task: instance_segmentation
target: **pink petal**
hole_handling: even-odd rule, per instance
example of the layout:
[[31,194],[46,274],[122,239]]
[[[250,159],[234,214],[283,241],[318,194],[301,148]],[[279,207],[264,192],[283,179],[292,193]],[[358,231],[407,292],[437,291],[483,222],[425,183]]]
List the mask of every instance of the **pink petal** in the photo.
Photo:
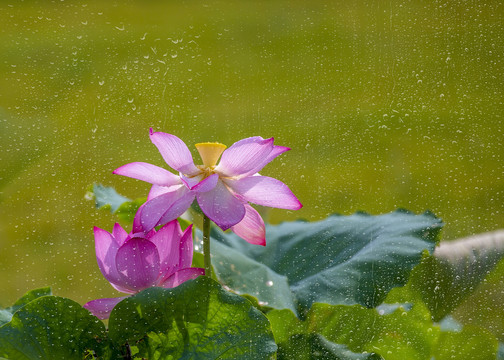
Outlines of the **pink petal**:
[[254,171],[264,163],[264,161],[273,150],[273,138],[267,139],[263,139],[260,137],[251,137],[239,141],[235,143],[229,148],[224,151],[221,157],[221,160],[215,171],[226,177],[230,177],[239,176]]
[[146,203],[143,203],[139,208],[136,213],[133,221],[132,232],[133,233],[144,232],[144,228],[141,221],[141,215]]
[[212,190],[216,185],[219,179],[219,175],[215,173],[201,180],[201,176],[197,176],[192,178],[185,177],[184,175],[181,175],[181,179],[188,188],[193,191],[200,192],[206,192]]
[[180,188],[174,191],[160,195],[148,201],[144,204],[140,215],[142,227],[145,231],[149,231],[158,225],[163,224],[175,219],[183,214],[189,207],[195,198],[195,194],[188,190],[185,186],[181,186]]
[[102,320],[109,318],[111,312],[116,305],[121,301],[127,297],[118,297],[116,298],[107,298],[97,299],[89,302],[83,305],[83,307],[90,311],[92,314]]
[[164,288],[172,288],[177,286],[188,280],[194,279],[201,275],[205,275],[205,272],[203,268],[186,268],[180,270],[176,272],[163,282],[160,286]]
[[198,174],[198,175],[191,177],[186,176],[183,174],[180,175],[180,178],[184,185],[189,189],[191,189],[204,179],[204,174],[202,173]]
[[183,186],[183,182],[181,180],[180,184],[167,187],[163,186],[153,185],[150,190],[148,195],[147,200],[151,200],[153,198],[169,192],[172,192],[178,189],[182,186]]
[[112,234],[117,244],[120,246],[126,241],[128,237],[128,233],[123,229],[119,223],[115,223]]
[[250,176],[237,180],[230,180],[226,179],[225,182],[232,190],[245,200],[260,205],[285,209],[296,210],[302,208],[302,205],[296,197],[284,183],[276,179],[264,176]]
[[262,163],[252,170],[247,173],[240,176],[240,178],[248,176],[251,176],[257,173],[262,170],[265,166],[278,156],[283,153],[290,150],[290,148],[281,146],[277,146],[275,145],[270,153],[264,159]]
[[182,232],[179,224],[177,220],[173,220],[165,225],[152,236],[149,240],[154,243],[158,251],[160,259],[160,266],[161,264],[160,273],[162,278],[167,278],[178,268],[180,240],[182,236]]
[[158,149],[166,163],[172,168],[184,174],[189,175],[197,174],[200,171],[194,164],[191,153],[183,141],[177,137],[173,135],[161,132],[154,132],[150,128],[150,139]]
[[119,248],[116,255],[116,264],[117,270],[122,279],[123,284],[131,290],[139,291],[153,285],[158,278],[160,267],[160,258],[156,246],[148,240],[140,238],[132,238]]
[[198,193],[197,196],[198,203],[202,211],[223,230],[226,230],[241,221],[245,214],[245,209],[243,203],[232,194],[222,181],[219,181],[214,189],[210,191],[202,193]]
[[94,227],[95,247],[96,256],[99,268],[105,278],[112,284],[122,285],[122,281],[118,272],[117,272],[115,259],[119,246],[110,233],[97,227]]
[[187,268],[191,267],[192,263],[193,255],[193,246],[192,229],[193,225],[191,224],[185,231],[182,236],[180,241],[179,256],[179,261],[178,268]]
[[140,180],[145,181],[149,183],[158,185],[163,186],[170,186],[182,183],[181,182],[179,176],[176,175],[162,168],[148,163],[142,162],[134,162],[122,166],[112,172],[115,174],[121,175]]
[[262,218],[256,210],[249,205],[245,204],[246,213],[243,219],[237,224],[230,228],[234,233],[249,243],[252,244],[266,246],[265,233],[265,226]]
[[188,191],[187,190],[180,198],[175,201],[169,209],[165,212],[156,225],[161,225],[176,219],[182,215],[189,208],[193,202],[195,198],[195,193]]

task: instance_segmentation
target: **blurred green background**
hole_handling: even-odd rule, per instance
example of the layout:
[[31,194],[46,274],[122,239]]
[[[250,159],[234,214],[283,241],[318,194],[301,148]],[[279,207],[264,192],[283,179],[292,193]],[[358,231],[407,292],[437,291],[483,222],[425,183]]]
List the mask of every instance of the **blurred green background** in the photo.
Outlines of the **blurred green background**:
[[229,144],[248,136],[275,137],[275,143],[293,148],[265,168],[262,174],[284,180],[305,205],[301,211],[271,210],[269,222],[299,219],[317,220],[335,212],[349,214],[361,209],[375,215],[403,207],[418,213],[430,209],[445,221],[444,240],[504,227],[503,85],[504,7],[500,1],[245,1],[0,1],[0,275],[1,281],[0,306],[8,306],[30,288],[51,285],[54,293],[83,303],[96,297],[118,296],[98,271],[94,253],[93,225],[111,230],[116,217],[97,209],[84,197],[89,184],[100,182],[131,198],[146,196],[150,184],[111,174],[114,169],[131,161],[144,161],[163,166],[163,160],[148,136],[148,127],[177,135],[189,145],[206,140]]

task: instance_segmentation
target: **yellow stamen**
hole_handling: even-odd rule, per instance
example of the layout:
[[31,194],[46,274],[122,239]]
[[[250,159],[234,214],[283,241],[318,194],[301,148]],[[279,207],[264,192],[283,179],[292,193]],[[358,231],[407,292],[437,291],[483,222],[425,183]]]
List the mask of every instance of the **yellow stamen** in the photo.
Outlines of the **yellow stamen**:
[[226,146],[220,143],[212,143],[208,142],[206,143],[199,143],[195,145],[199,153],[205,167],[210,168],[216,165],[219,158],[223,152],[226,148]]

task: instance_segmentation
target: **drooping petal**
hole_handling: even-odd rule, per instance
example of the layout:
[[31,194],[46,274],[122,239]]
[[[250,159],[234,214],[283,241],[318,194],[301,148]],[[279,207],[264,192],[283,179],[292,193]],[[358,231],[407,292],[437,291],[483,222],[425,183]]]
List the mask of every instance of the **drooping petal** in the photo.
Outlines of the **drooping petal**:
[[189,267],[192,265],[193,255],[193,246],[192,229],[193,225],[191,224],[183,233],[180,241],[179,256],[179,262],[178,266],[180,269]]
[[166,163],[172,168],[187,175],[197,174],[199,170],[194,164],[191,153],[184,142],[176,136],[161,132],[154,132],[150,128],[150,139],[158,149]]
[[257,167],[246,173],[239,176],[240,178],[254,175],[255,174],[262,170],[265,166],[278,156],[285,152],[290,150],[290,148],[281,146],[277,146],[275,145],[270,153],[264,158],[262,163],[260,163]]
[[175,219],[183,214],[189,207],[195,198],[195,194],[193,193],[184,186],[180,186],[176,191],[166,193],[151,199],[144,204],[140,216],[141,224],[144,231],[149,231],[158,225],[163,224]]
[[116,267],[124,285],[132,290],[140,291],[155,284],[159,276],[160,264],[159,254],[155,245],[147,239],[137,238],[132,238],[119,248],[116,255]]
[[264,176],[250,176],[237,180],[224,180],[227,185],[244,200],[260,205],[285,209],[296,210],[302,208],[302,205],[297,198],[284,183],[276,179]]
[[219,175],[215,173],[207,177],[202,180],[203,176],[198,176],[191,178],[186,177],[183,175],[181,175],[181,179],[188,188],[193,191],[200,192],[206,192],[212,190],[216,185],[219,179]]
[[180,178],[176,175],[167,170],[157,166],[148,163],[142,162],[134,162],[122,166],[113,171],[114,175],[115,174],[126,176],[153,184],[164,186],[169,186],[176,185],[181,183]]
[[170,192],[172,192],[178,189],[183,185],[183,184],[181,180],[180,184],[171,186],[168,187],[164,186],[153,185],[150,190],[148,195],[147,200],[151,200],[153,198],[164,194]]
[[249,205],[245,204],[246,213],[243,219],[237,224],[230,228],[234,233],[246,241],[251,244],[266,246],[265,233],[265,227],[264,222],[262,218],[256,210]]
[[203,213],[218,225],[222,230],[226,230],[241,221],[245,214],[245,209],[243,203],[232,194],[222,181],[219,181],[215,187],[215,188],[210,191],[202,193],[198,193],[197,196],[198,203]]
[[127,297],[118,297],[116,298],[105,298],[93,300],[83,305],[83,307],[90,311],[92,314],[102,320],[109,318],[111,312],[116,305],[122,300]]
[[178,218],[190,207],[193,202],[195,198],[195,193],[190,191],[186,191],[181,197],[177,199],[169,209],[165,212],[156,225],[161,225]]
[[142,212],[146,203],[145,203],[140,206],[135,215],[133,223],[132,231],[129,235],[129,238],[136,237],[140,237],[149,239],[149,238],[155,234],[155,232],[154,228],[153,228],[149,230],[145,228],[142,224]]
[[141,220],[141,215],[146,203],[143,203],[138,209],[133,220],[132,233],[145,232]]
[[205,275],[205,272],[203,268],[186,268],[178,271],[173,274],[161,284],[159,286],[166,288],[172,288],[177,286],[190,279],[194,279],[201,275]]
[[116,268],[116,256],[119,246],[110,233],[98,227],[94,227],[95,247],[96,256],[99,268],[103,275],[111,284],[122,285],[122,280]]
[[112,235],[117,244],[120,246],[127,240],[128,236],[128,234],[122,227],[119,223],[115,223],[113,230]]
[[169,222],[156,232],[149,240],[155,245],[158,250],[161,266],[160,271],[161,279],[167,278],[169,276],[178,268],[179,260],[179,252],[180,240],[182,236],[182,232],[179,224],[177,220],[174,220]]
[[267,139],[263,139],[260,137],[251,137],[239,141],[234,144],[223,152],[220,163],[214,170],[226,177],[234,177],[251,172],[258,168],[264,161],[273,149],[273,138]]

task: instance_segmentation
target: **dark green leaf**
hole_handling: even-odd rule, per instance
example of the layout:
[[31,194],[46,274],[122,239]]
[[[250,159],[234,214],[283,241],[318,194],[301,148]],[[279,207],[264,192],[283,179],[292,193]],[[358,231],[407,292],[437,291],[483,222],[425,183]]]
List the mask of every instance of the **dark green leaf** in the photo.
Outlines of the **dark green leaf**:
[[28,303],[16,312],[9,323],[0,328],[0,357],[11,359],[82,359],[88,350],[92,350],[99,356],[103,353],[105,344],[100,342],[99,338],[103,339],[105,335],[105,329],[104,324],[74,301],[56,296],[43,296]]
[[277,273],[265,265],[259,262],[236,249],[234,249],[217,241],[212,241],[211,247],[212,259],[212,264],[217,276],[221,282],[235,291],[240,294],[248,294],[258,299],[259,305],[280,309],[289,309],[296,312],[296,306],[293,294],[291,291],[287,277]]
[[52,295],[52,292],[50,287],[45,287],[41,288],[35,289],[29,291],[16,301],[13,306],[8,309],[12,312],[14,312],[18,310],[30,302],[40,297],[44,296],[48,296]]
[[138,209],[146,200],[146,198],[141,198],[125,202],[120,205],[115,213],[119,218],[122,221],[126,223],[133,223],[135,215]]
[[482,328],[470,326],[466,326],[459,332],[441,332],[438,342],[433,355],[436,360],[466,359],[477,360],[497,359],[498,343],[494,336]]
[[289,338],[287,342],[280,345],[277,356],[279,360],[358,360],[378,360],[383,358],[376,353],[368,354],[360,354],[350,351],[345,345],[332,343],[319,334],[296,334]]
[[41,288],[30,290],[15,302],[14,305],[8,308],[0,310],[0,326],[1,326],[10,321],[14,313],[21,308],[30,302],[40,297],[45,296],[52,295],[50,287]]
[[419,293],[422,299],[429,307],[435,321],[438,321],[451,312],[458,306],[470,295],[504,256],[504,231],[495,232],[476,235],[471,237],[449,242],[444,242],[435,250],[434,256],[426,258],[417,269],[413,270],[411,281],[411,289]]
[[242,297],[225,291],[217,282],[203,275],[197,279],[188,281],[173,289],[149,288],[120,302],[113,310],[109,322],[109,335],[118,344],[129,343],[139,357],[151,359],[187,359],[191,358],[226,359],[269,359],[274,356],[276,349],[268,319],[248,301]]
[[[304,321],[299,320],[289,310],[274,310],[266,314],[270,320],[279,349],[279,357],[287,359],[303,341],[307,343],[312,352],[317,352],[317,346],[323,346],[325,354],[332,348],[337,355],[336,349],[342,351],[348,350],[355,356],[369,356],[363,358],[376,358],[380,354],[391,360],[400,359],[423,360],[429,358],[436,341],[439,330],[432,325],[427,309],[423,306],[415,306],[408,311],[400,307],[391,314],[380,315],[375,309],[368,309],[358,305],[349,306],[320,304],[316,303],[308,313]],[[313,357],[303,357],[308,359]]]
[[1,309],[0,312],[0,327],[5,324],[11,321],[12,316],[13,314],[9,311],[5,309]]
[[309,223],[300,221],[285,223],[275,226],[267,226],[266,232],[267,246],[263,247],[249,244],[231,233],[224,233],[214,230],[213,235],[221,244],[212,243],[213,264],[220,280],[232,289],[255,296],[262,302],[279,309],[285,308],[292,309],[294,301],[285,289],[288,285],[302,308],[308,309],[313,302],[323,302],[333,304],[359,304],[369,307],[374,307],[381,303],[391,288],[406,284],[412,268],[420,262],[424,250],[433,251],[442,225],[441,221],[429,213],[415,215],[405,211],[398,211],[388,214],[375,216],[359,213],[349,216],[334,215],[322,221]]

